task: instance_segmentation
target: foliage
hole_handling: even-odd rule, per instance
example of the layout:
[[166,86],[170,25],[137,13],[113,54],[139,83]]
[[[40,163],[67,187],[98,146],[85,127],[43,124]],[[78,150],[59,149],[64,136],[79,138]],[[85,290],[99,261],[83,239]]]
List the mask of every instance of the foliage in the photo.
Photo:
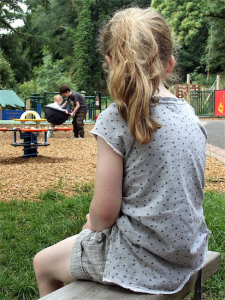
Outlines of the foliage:
[[32,79],[32,80],[24,82],[24,83],[19,85],[18,88],[18,96],[23,99],[25,99],[25,98],[30,96],[35,93],[36,93],[37,89],[37,85],[36,81]]
[[[75,28],[77,26],[75,6],[73,1],[61,0],[56,0],[42,1],[44,0],[32,1],[26,0],[26,2],[31,12],[31,13],[27,15],[27,19],[25,25],[25,33],[29,35],[29,39],[25,46],[29,49],[29,55],[32,55],[33,49],[32,43],[35,43],[35,46],[40,53],[42,54],[44,48],[47,48],[52,55],[53,60],[61,59],[67,56],[72,56],[73,50],[73,37],[70,30]],[[40,65],[42,63],[39,61]]]
[[224,0],[207,1],[201,0],[191,0],[185,1],[177,0],[173,1],[161,0],[152,0],[152,6],[160,12],[167,20],[170,26],[178,44],[179,63],[183,74],[183,79],[185,79],[186,74],[194,72],[194,76],[197,74],[201,74],[209,76],[210,72],[217,74],[225,71],[225,54],[223,50],[225,45],[225,35],[223,30],[225,25],[225,20],[224,15],[225,11]]
[[62,60],[56,60],[54,63],[52,60],[52,54],[51,54],[46,50],[44,52],[43,65],[40,67],[36,68],[34,72],[37,86],[37,88],[36,92],[40,94],[42,94],[46,91],[58,91],[60,86],[63,84],[65,84],[69,85],[72,89],[76,89],[76,87],[69,78],[69,76],[66,76],[66,72],[64,66],[64,61]]
[[62,60],[58,60],[53,63],[52,55],[45,49],[43,59],[43,65],[35,68],[33,72],[34,76],[31,80],[19,85],[18,89],[18,93],[21,98],[29,97],[34,93],[38,93],[42,95],[46,91],[58,91],[60,86],[63,84],[68,84],[71,88],[76,90],[75,84],[71,81],[69,76],[66,76],[67,72],[66,71],[66,65],[67,67],[66,61]]
[[[24,1],[7,0],[3,0],[0,4],[0,48],[4,55],[4,59],[8,62],[10,66],[13,71],[13,75],[15,78],[13,85],[14,89],[16,89],[15,82],[21,82],[27,79],[27,74],[29,71],[29,67],[24,58],[23,52],[21,55],[21,37],[18,28],[14,28],[12,24],[15,20],[24,19],[25,15],[20,5]],[[6,86],[12,86],[11,81],[8,77],[4,77],[7,82]],[[9,72],[6,63],[5,65],[4,65],[6,69],[5,72]]]
[[23,83],[24,81],[29,79],[29,78],[32,73],[32,66],[27,57],[22,44],[21,39],[21,38],[18,34],[12,33],[8,33],[10,34],[3,35],[2,39],[0,39],[0,44],[1,48],[4,53],[4,55],[5,59],[9,62],[12,69],[14,73],[16,81],[19,83]]
[[[45,88],[49,91],[54,88],[59,82],[59,76],[67,83],[71,82],[79,90],[86,90],[88,94],[92,94],[96,90],[100,90],[104,95],[107,91],[106,76],[102,69],[102,63],[104,59],[99,52],[98,38],[99,30],[106,19],[119,9],[132,6],[149,7],[150,5],[164,15],[171,28],[176,41],[177,57],[177,68],[180,73],[180,79],[175,82],[186,81],[186,74],[193,74],[194,80],[207,75],[207,82],[210,75],[225,74],[225,54],[223,50],[225,46],[224,18],[225,12],[224,0],[207,1],[201,0],[189,0],[185,1],[177,0],[172,1],[164,0],[116,0],[112,1],[104,0],[39,0],[35,1],[29,0],[20,1],[10,0],[2,0],[0,6],[0,29],[9,28],[9,34],[0,34],[0,48],[5,59],[10,65],[17,83],[20,83],[20,89],[27,80],[29,86],[42,72],[46,78],[49,74],[52,79],[46,81]],[[56,73],[60,69],[58,78],[46,71],[45,54],[46,49],[51,56],[52,68]],[[13,20],[22,18],[25,26],[15,29],[10,29]],[[27,4],[27,10],[24,14],[19,5],[23,2]],[[37,83],[39,87],[44,85],[41,80]],[[44,68],[43,73],[40,68]],[[56,79],[55,84],[52,82]]]
[[74,36],[74,79],[76,83],[78,90],[84,90],[88,92],[91,85],[92,72],[91,67],[92,62],[91,59],[91,53],[93,48],[95,44],[94,35],[94,29],[93,24],[91,18],[91,13],[90,6],[95,0],[82,1],[78,0],[74,2],[79,9],[77,12],[78,16],[77,18],[78,24]]
[[1,50],[0,51],[0,89],[14,89],[16,82],[14,76],[13,70],[12,70],[10,65],[5,59]]
[[11,31],[18,31],[14,28],[13,28],[11,24],[14,20],[23,18],[24,15],[22,10],[19,4],[23,2],[22,1],[10,0],[1,0],[0,5],[0,28],[1,30],[4,29]]
[[[204,14],[202,10],[202,1],[196,0],[188,1],[174,0],[176,1],[158,0],[152,0],[152,7],[159,11],[166,18],[169,25],[170,25],[171,29],[176,41],[176,45],[178,52],[178,63],[180,64],[181,70],[183,74],[183,78],[185,79],[186,74],[192,72],[201,65],[201,61],[200,61],[205,49],[208,34],[208,30],[206,22],[204,20]],[[205,66],[201,66],[201,70],[199,70],[204,72]]]
[[211,72],[224,72],[225,68],[225,54],[224,50],[225,44],[225,30],[224,32],[225,24],[225,0],[217,0],[215,1],[207,1],[207,5],[205,7],[205,17],[209,24],[209,32],[206,50],[205,53],[206,53],[205,58],[208,73]]
[[205,74],[201,73],[199,73],[195,70],[191,75],[191,80],[192,84],[200,84],[200,85],[209,89],[215,89],[216,74],[210,74],[209,76],[205,76]]

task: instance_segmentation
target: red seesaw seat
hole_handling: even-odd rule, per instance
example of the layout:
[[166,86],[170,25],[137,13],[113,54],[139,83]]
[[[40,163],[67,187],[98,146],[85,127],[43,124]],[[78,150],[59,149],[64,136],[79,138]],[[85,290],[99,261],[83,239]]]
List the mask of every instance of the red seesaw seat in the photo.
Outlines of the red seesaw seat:
[[48,128],[21,128],[21,132],[47,132],[48,130]]
[[54,127],[54,131],[68,131],[74,129],[72,128],[68,128],[66,127],[62,128],[64,127],[60,128]]

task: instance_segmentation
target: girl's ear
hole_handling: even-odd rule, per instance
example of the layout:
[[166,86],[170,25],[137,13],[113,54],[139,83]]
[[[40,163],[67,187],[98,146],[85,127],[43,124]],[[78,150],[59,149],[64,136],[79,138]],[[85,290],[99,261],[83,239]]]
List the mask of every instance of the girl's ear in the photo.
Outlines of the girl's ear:
[[170,56],[172,57],[170,57],[166,71],[166,75],[169,76],[172,72],[174,68],[175,64],[175,59],[173,55]]
[[105,58],[109,66],[111,66],[112,62],[110,57],[107,55],[106,54]]

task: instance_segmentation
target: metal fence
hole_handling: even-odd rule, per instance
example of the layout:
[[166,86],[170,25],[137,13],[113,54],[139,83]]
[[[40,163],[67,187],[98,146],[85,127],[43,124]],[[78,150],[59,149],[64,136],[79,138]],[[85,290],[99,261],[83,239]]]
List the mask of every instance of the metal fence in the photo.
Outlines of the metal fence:
[[[196,115],[200,116],[204,116],[213,117],[215,109],[215,90],[207,90],[203,91],[190,91],[190,105],[194,108]],[[101,112],[103,110],[110,104],[108,97],[102,97],[100,92],[95,92],[93,96],[85,96],[88,106],[88,110],[87,119],[95,121],[97,117]],[[31,104],[29,108],[39,112],[39,115],[42,109],[42,106],[47,104],[53,101],[53,96],[59,92],[45,92],[43,96],[37,94],[33,94],[32,96],[26,98],[26,100],[29,99]]]
[[194,91],[190,92],[190,105],[194,108],[196,115],[201,116],[206,116],[213,117],[214,115],[214,111],[215,95],[215,91],[213,90],[207,90],[203,91]]
[[[86,100],[88,107],[88,112],[86,118],[88,120],[90,120],[95,121],[98,116],[101,112],[102,111],[107,108],[108,104],[108,100],[107,97],[102,97],[102,96],[100,92],[95,92],[93,96],[89,96],[85,95],[85,92],[81,92],[79,93],[83,94]],[[26,109],[30,109],[36,111],[45,118],[44,110],[43,112],[43,106],[53,102],[53,99],[54,95],[59,94],[58,92],[44,92],[43,97],[39,94],[34,94],[29,97],[25,98],[26,103]],[[28,103],[29,100],[29,105],[27,105]],[[66,100],[66,98],[63,99]]]

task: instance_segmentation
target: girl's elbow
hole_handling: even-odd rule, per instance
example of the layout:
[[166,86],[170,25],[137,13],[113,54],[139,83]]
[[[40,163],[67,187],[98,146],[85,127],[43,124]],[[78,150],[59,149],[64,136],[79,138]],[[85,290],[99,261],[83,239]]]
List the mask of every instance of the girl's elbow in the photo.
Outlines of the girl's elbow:
[[93,215],[92,215],[90,211],[91,224],[94,230],[98,231],[102,231],[104,229],[112,227],[114,225],[119,214],[119,212],[117,213],[108,211],[104,211],[98,211],[98,213]]
[[110,211],[104,211],[100,213],[100,216],[99,216],[102,221],[102,222],[106,223],[111,224],[111,226],[114,224],[118,216],[119,212],[118,213],[116,212],[117,213]]

